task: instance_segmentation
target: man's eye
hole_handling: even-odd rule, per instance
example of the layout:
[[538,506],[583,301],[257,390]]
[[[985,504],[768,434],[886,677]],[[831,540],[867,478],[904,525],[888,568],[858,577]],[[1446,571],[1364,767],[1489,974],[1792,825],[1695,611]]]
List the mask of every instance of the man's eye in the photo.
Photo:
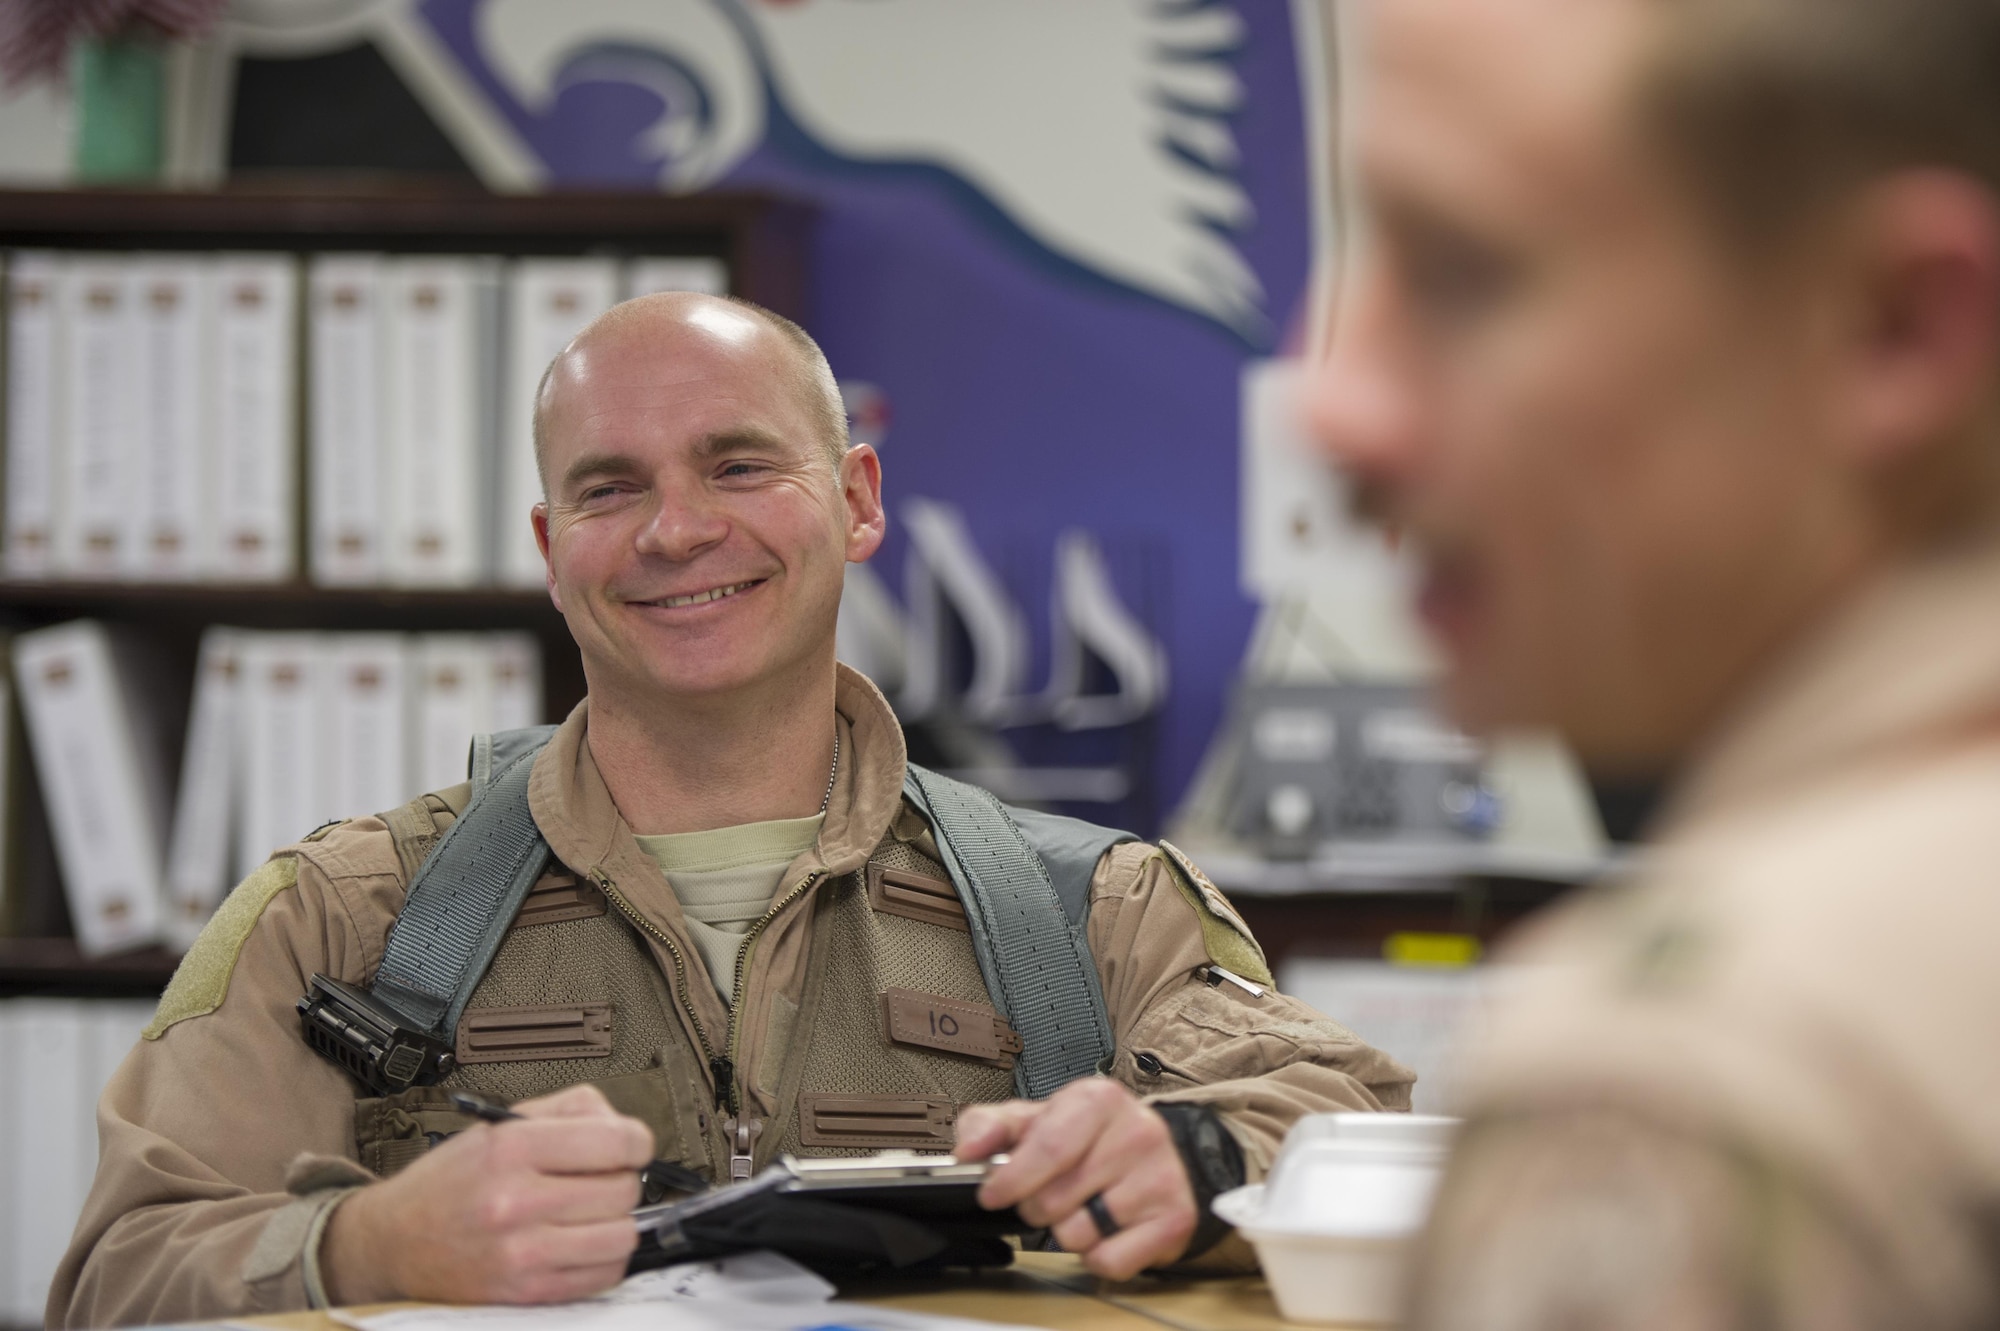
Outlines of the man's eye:
[[1402,268],[1413,300],[1424,315],[1439,322],[1463,323],[1489,312],[1505,298],[1516,283],[1517,269],[1506,257],[1484,247],[1460,241],[1434,241],[1409,248]]
[[732,462],[724,466],[721,470],[720,475],[730,478],[740,478],[754,475],[758,470],[757,464],[749,462]]

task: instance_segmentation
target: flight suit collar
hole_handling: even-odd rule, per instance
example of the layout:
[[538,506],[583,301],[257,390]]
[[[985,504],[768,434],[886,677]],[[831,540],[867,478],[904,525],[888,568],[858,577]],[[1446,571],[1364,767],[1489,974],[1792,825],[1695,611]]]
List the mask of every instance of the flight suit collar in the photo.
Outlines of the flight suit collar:
[[1660,822],[1663,838],[1684,835],[1696,825],[1745,812],[1819,782],[1841,779],[1880,761],[1920,755],[2000,724],[2000,545],[2000,537],[1926,556],[1879,577],[1769,674],[1692,763]]
[[[900,807],[907,755],[899,723],[885,698],[867,678],[843,664],[837,666],[835,706],[842,753],[814,856],[818,866],[838,875],[860,868],[887,832]],[[530,806],[557,859],[583,873],[631,855],[652,863],[637,846],[600,775],[586,743],[589,705],[588,698],[578,704],[537,759],[530,780]]]

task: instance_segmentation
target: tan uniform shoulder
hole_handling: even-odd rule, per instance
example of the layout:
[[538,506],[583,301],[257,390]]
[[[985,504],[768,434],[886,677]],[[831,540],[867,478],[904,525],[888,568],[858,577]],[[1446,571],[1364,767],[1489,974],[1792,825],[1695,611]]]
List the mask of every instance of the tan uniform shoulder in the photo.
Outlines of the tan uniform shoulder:
[[1102,909],[1117,911],[1126,903],[1170,885],[1193,914],[1208,961],[1254,983],[1269,986],[1274,982],[1263,950],[1236,908],[1188,854],[1169,842],[1150,843],[1135,841],[1112,846],[1101,859],[1091,885],[1092,916]]
[[[225,1000],[240,956],[276,901],[291,902],[286,914],[322,922],[322,934],[340,919],[359,947],[353,955],[369,973],[379,961],[388,930],[405,901],[413,852],[417,864],[465,804],[470,787],[462,786],[425,796],[388,814],[363,816],[323,825],[292,845],[279,848],[231,891],[177,968],[144,1038],[155,1041],[177,1023],[217,1011]],[[355,971],[355,965],[336,966],[325,957],[305,955],[298,959],[306,973]],[[315,931],[287,918],[288,932],[310,938]],[[336,974],[336,978],[359,982],[366,974]]]

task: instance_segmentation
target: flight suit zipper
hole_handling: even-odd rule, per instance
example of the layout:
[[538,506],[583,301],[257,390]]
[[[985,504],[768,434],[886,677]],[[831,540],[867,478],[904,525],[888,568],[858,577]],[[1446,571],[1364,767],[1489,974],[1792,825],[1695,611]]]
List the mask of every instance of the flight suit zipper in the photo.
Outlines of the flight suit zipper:
[[815,869],[773,905],[746,933],[740,946],[734,972],[723,1051],[718,1055],[690,998],[685,957],[674,940],[631,906],[602,870],[596,870],[591,878],[636,928],[665,946],[675,962],[675,994],[690,1020],[713,1080],[716,1110],[729,1113],[722,1125],[729,1152],[731,1182],[750,1178],[756,1141],[763,1129],[762,1121],[742,1116],[736,1076],[740,998],[752,945],[772,920],[806,892],[825,872]]
[[816,869],[780,898],[746,932],[738,951],[733,977],[722,1064],[731,1071],[728,1086],[728,1105],[731,1115],[725,1126],[730,1138],[731,1152],[730,1168],[733,1182],[749,1178],[754,1167],[753,1156],[755,1143],[763,1128],[763,1121],[742,1116],[739,1091],[734,1075],[738,1060],[740,1034],[738,1018],[742,1005],[740,1000],[754,944],[771,921],[802,896],[823,874]]
[[596,869],[591,876],[592,880],[618,908],[627,920],[647,936],[663,944],[673,958],[675,968],[674,987],[676,997],[692,1024],[701,1052],[713,1075],[718,1078],[717,1107],[722,1107],[721,1080],[727,1061],[716,1054],[703,1024],[691,1001],[684,955],[675,940],[636,910],[621,894],[606,873]]

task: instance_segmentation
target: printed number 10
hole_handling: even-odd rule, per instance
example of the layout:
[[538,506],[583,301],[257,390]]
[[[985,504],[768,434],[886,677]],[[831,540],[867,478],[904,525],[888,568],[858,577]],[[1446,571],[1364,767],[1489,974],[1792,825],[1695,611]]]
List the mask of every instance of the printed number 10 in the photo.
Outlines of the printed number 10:
[[951,1014],[931,1010],[929,1014],[931,1034],[949,1037],[956,1036],[960,1029],[959,1024]]

